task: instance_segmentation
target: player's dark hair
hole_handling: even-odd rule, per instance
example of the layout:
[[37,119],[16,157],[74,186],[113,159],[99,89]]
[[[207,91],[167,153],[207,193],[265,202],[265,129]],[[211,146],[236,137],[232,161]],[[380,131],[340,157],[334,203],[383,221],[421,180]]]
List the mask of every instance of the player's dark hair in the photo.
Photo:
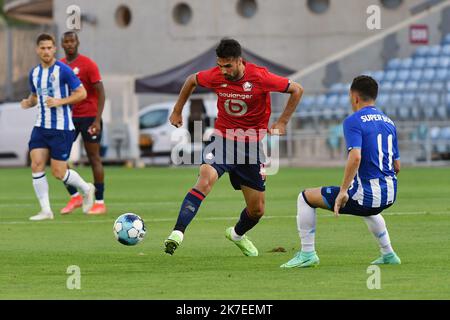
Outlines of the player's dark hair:
[[216,49],[216,53],[217,57],[222,58],[236,58],[241,57],[242,53],[241,47],[238,41],[237,41],[233,39],[223,38],[220,42]]
[[54,37],[52,35],[45,33],[43,33],[39,35],[36,40],[36,44],[39,45],[40,42],[43,41],[52,41],[54,45],[56,45]]
[[376,100],[378,93],[378,85],[376,81],[372,77],[365,75],[361,75],[353,79],[350,90],[358,92],[360,96],[363,101]]
[[73,31],[68,31],[64,33],[61,38],[62,42],[65,38],[66,37],[71,36],[75,36],[76,40],[79,40],[77,32]]

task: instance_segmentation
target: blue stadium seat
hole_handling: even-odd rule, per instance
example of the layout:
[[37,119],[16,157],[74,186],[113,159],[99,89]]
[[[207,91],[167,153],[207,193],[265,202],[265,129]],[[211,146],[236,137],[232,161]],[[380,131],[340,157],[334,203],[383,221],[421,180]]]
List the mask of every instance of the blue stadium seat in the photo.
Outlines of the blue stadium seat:
[[437,118],[441,120],[446,119],[447,119],[448,115],[448,109],[443,103],[436,108],[436,114]]
[[443,44],[450,44],[450,34],[448,34],[444,37]]
[[423,92],[425,91],[429,91],[431,88],[431,82],[429,81],[425,81],[423,80],[419,82],[419,86],[418,89]]
[[397,74],[397,80],[405,81],[409,79],[410,75],[410,70],[406,69],[402,69],[404,70],[399,70]]
[[396,58],[389,60],[389,62],[387,64],[387,69],[400,69],[401,63],[401,59],[397,58]]
[[449,69],[443,68],[439,68],[438,70],[437,68],[435,79],[438,81],[443,81],[447,80],[449,75],[448,70]]
[[341,94],[338,101],[338,106],[343,109],[348,108],[350,107],[350,103],[349,96],[348,94]]
[[385,72],[383,80],[386,81],[394,81],[397,77],[397,70],[387,70],[389,71]]
[[412,69],[410,74],[409,77],[411,80],[418,81],[422,79],[422,69]]
[[434,106],[432,107],[437,107],[440,103],[440,95],[436,92],[430,92],[432,93],[428,93],[427,98],[427,105]]
[[396,91],[401,91],[405,90],[405,88],[406,86],[404,81],[395,81],[393,85],[393,90]]
[[441,57],[450,57],[450,44],[447,44],[442,46]]
[[400,64],[400,68],[403,69],[408,69],[412,68],[413,63],[413,59],[411,57],[407,57],[409,58],[402,59]]
[[339,94],[332,94],[328,96],[326,100],[325,105],[328,108],[335,108],[337,105],[339,97]]
[[450,65],[450,56],[441,56],[439,59],[438,66],[436,67],[443,68],[448,68]]
[[384,80],[384,74],[385,74],[383,70],[381,70],[377,71],[373,72],[373,73],[372,77],[378,82],[380,82]]
[[410,91],[414,91],[418,89],[418,85],[419,86],[417,81],[407,81],[406,84],[405,90]]
[[430,57],[429,56],[426,60],[426,64],[424,65],[428,68],[436,68],[438,66],[439,62],[439,58],[434,56]]
[[314,105],[315,100],[315,96],[307,95],[305,96],[303,96],[301,100],[301,106],[306,107],[310,107],[313,103]]
[[429,46],[421,46],[416,49],[415,54],[416,57],[420,57],[427,56],[429,52]]
[[338,94],[344,91],[344,86],[346,86],[342,83],[336,83],[334,84],[330,87],[330,88],[328,92],[330,93],[337,94]]
[[389,95],[385,93],[380,93],[377,98],[376,102],[379,107],[380,105],[380,108],[383,108],[387,103],[389,99]]
[[434,80],[435,76],[435,70],[431,68],[428,68],[423,71],[423,76],[422,74],[423,79],[427,81],[431,81]]
[[386,110],[386,114],[390,117],[395,118],[397,115],[397,110],[402,104],[402,94],[398,93],[394,93],[389,96],[389,99],[388,104]]
[[426,58],[422,57],[416,57],[415,59],[414,57],[411,68],[416,69],[420,69],[425,67],[426,62]]
[[384,92],[388,92],[392,90],[393,88],[393,83],[389,81],[383,81],[380,86],[380,90]]
[[415,103],[416,95],[414,92],[408,92],[404,94],[403,95],[403,104],[406,105],[411,105]]
[[437,146],[437,152],[441,153],[445,153],[449,151],[449,146],[448,142],[450,141],[450,127],[445,127],[440,129],[439,135],[438,140],[439,138],[439,142]]
[[317,107],[322,107],[326,104],[327,96],[325,94],[321,94],[316,97],[316,101],[315,102]]
[[441,128],[440,133],[440,137],[441,139],[450,140],[450,127],[443,127],[445,128]]
[[430,46],[428,50],[428,55],[433,57],[437,57],[438,56],[441,54],[441,48],[443,48],[439,45],[432,45],[434,46]]
[[442,81],[435,81],[431,83],[431,85],[430,89],[436,92],[437,91],[444,91],[445,87],[445,83]]
[[429,133],[430,131],[430,138],[433,140],[437,140],[440,136],[440,130],[442,130],[438,127],[431,127]]

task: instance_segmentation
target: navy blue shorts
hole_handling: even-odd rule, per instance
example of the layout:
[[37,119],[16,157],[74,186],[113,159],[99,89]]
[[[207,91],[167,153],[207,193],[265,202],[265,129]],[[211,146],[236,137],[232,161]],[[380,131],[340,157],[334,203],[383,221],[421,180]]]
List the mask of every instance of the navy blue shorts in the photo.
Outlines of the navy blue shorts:
[[[92,125],[95,120],[95,117],[74,117],[72,118],[75,128],[75,132],[74,141],[75,141],[80,133],[81,133],[83,141],[85,142],[94,143],[100,143],[102,136],[102,130],[99,134],[93,135],[91,135],[88,131],[89,127]],[[101,129],[103,125],[101,121]]]
[[[340,209],[339,213],[360,216],[367,216],[376,215],[380,213],[384,210],[390,207],[392,204],[376,208],[366,207],[361,205],[356,201],[351,198],[349,199],[344,207]],[[322,187],[321,191],[322,197],[325,203],[332,212],[334,209],[335,201],[340,191],[340,187],[336,186],[329,186],[325,187]]]
[[34,127],[32,131],[31,136],[29,143],[29,150],[38,149],[40,148],[49,149],[51,158],[52,159],[63,161],[67,161],[69,158],[74,138],[75,131],[65,130],[47,129],[39,127]]
[[[235,190],[241,190],[241,186],[245,186],[259,191],[264,192],[266,179],[265,175],[263,171],[264,167],[262,160],[264,156],[258,152],[262,149],[260,141],[251,145],[248,143],[239,143],[235,141],[233,145],[233,141],[223,139],[221,143],[215,145],[218,147],[210,151],[203,152],[202,163],[209,164],[217,171],[219,178],[226,172],[228,172],[231,184]],[[214,142],[210,141],[205,148],[211,145]],[[234,148],[229,148],[232,144]]]

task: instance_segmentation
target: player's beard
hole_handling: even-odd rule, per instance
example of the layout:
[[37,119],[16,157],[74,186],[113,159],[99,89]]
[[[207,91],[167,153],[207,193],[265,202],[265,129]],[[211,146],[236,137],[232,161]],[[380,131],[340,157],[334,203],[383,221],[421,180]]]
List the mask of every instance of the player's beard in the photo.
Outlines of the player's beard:
[[225,79],[229,81],[235,81],[237,79],[238,73],[237,71],[234,75],[224,75]]

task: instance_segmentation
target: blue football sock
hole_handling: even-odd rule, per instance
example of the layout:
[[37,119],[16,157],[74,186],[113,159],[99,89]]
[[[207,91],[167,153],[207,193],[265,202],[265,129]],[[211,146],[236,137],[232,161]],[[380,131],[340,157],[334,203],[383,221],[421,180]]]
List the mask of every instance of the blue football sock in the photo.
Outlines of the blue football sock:
[[180,231],[184,233],[185,230],[196,214],[202,202],[205,197],[206,196],[196,189],[191,189],[189,193],[185,197],[180,209],[179,215],[174,229]]
[[75,195],[77,192],[78,194],[78,192],[77,188],[74,187],[70,185],[65,184],[65,186],[67,190],[71,196]]
[[95,197],[97,201],[105,200],[104,199],[104,183],[95,183],[94,185],[96,189],[95,193]]
[[259,221],[259,219],[255,219],[249,216],[247,208],[245,208],[241,213],[239,221],[237,223],[234,228],[236,234],[241,236],[254,227]]

